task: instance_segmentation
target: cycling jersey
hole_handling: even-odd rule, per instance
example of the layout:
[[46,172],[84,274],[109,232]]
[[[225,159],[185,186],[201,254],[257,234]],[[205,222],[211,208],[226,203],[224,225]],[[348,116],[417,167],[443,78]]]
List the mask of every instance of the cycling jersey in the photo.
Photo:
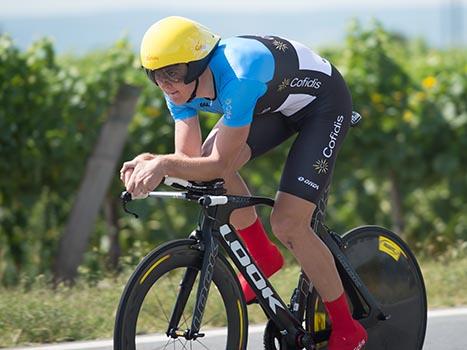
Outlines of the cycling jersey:
[[318,204],[321,196],[325,194],[330,183],[337,155],[350,125],[352,110],[351,96],[343,78],[334,66],[300,43],[275,36],[245,36],[222,40],[214,53],[209,65],[213,75],[216,95],[214,99],[196,98],[182,105],[175,105],[166,97],[168,106],[175,120],[179,120],[195,116],[198,110],[214,112],[223,114],[221,122],[228,126],[238,127],[250,124],[250,131],[246,142],[251,150],[251,158],[257,157],[272,149],[293,135],[297,136],[289,152],[282,174],[279,190]]
[[252,120],[254,115],[259,115],[271,112],[280,112],[286,116],[291,116],[320,97],[327,88],[328,82],[332,74],[332,67],[330,63],[299,42],[288,40],[275,36],[244,36],[221,40],[209,64],[210,69],[213,75],[216,96],[213,100],[202,98],[196,98],[189,102],[182,105],[174,105],[166,95],[167,105],[174,119],[179,120],[195,116],[199,110],[223,114],[223,123],[228,126],[238,127],[248,125]]

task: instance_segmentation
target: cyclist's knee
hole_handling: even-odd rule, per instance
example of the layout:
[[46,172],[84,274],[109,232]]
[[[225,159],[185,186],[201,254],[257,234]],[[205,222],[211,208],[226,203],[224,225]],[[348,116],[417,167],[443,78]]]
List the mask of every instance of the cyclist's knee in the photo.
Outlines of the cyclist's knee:
[[297,215],[294,215],[290,213],[285,213],[277,210],[273,210],[270,220],[271,224],[272,230],[275,235],[284,245],[288,246],[296,241],[301,239],[301,234],[300,233],[308,230],[308,223],[302,218]]

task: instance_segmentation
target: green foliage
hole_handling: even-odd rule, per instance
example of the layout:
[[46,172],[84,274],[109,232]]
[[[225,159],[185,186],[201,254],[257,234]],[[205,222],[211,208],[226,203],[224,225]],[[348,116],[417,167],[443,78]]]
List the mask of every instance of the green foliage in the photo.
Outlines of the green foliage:
[[0,294],[0,347],[11,346],[21,344],[44,343],[79,340],[88,340],[105,337],[110,338],[114,321],[112,317],[122,291],[123,281],[108,279],[94,286],[81,282],[74,289],[60,286],[52,292],[44,279],[40,276],[32,285],[25,289],[19,286],[14,289],[3,289]]
[[[328,224],[340,232],[364,222],[398,228],[411,243],[420,242],[416,247],[434,252],[442,251],[459,240],[467,240],[467,180],[465,173],[467,138],[467,67],[464,50],[437,51],[420,42],[409,42],[384,30],[377,22],[366,28],[352,24],[344,47],[322,50],[322,55],[329,58],[345,77],[353,96],[354,108],[364,116],[361,126],[350,131],[337,163],[329,206]],[[140,71],[138,61],[125,39],[112,47],[80,57],[56,57],[51,41],[41,39],[22,53],[8,36],[1,35],[0,43],[0,172],[0,284],[16,284],[23,277],[28,280],[39,274],[49,277],[59,237],[65,224],[86,163],[106,114],[121,84],[128,83],[141,87],[142,91],[129,132],[129,138],[120,162],[126,161],[143,152],[163,154],[173,151],[173,124],[160,91]],[[80,272],[94,282],[106,271],[111,244],[110,225],[115,225],[124,263],[133,264],[153,246],[164,240],[185,236],[194,228],[198,213],[197,206],[168,200],[149,200],[131,203],[142,219],[137,220],[120,212],[116,223],[103,214],[99,218]],[[274,197],[280,178],[281,170],[293,138],[268,154],[249,163],[242,172],[253,193]],[[116,199],[123,188],[116,173],[106,202],[120,210]],[[201,117],[202,132],[205,137],[218,119],[210,115]],[[269,210],[260,210],[266,224]]]
[[[22,53],[8,36],[0,35],[0,212],[0,285],[20,285],[14,289],[0,288],[0,347],[29,342],[43,342],[111,336],[112,318],[124,281],[108,278],[108,258],[112,242],[110,232],[116,229],[121,250],[120,268],[125,276],[152,247],[165,240],[186,236],[194,227],[199,212],[196,206],[175,201],[148,200],[131,203],[142,219],[137,220],[121,212],[117,198],[123,188],[116,173],[105,203],[118,208],[118,221],[113,223],[103,212],[99,218],[83,263],[80,268],[81,282],[73,289],[59,287],[52,295],[47,285],[59,238],[67,219],[88,157],[120,84],[129,83],[141,87],[142,91],[121,162],[128,160],[141,152],[164,153],[173,152],[173,124],[160,92],[140,71],[138,61],[125,39],[112,47],[80,57],[57,57],[50,41],[41,39]],[[465,295],[459,292],[465,284],[465,243],[467,239],[467,179],[465,172],[467,141],[467,66],[465,50],[440,50],[429,48],[421,41],[409,42],[384,30],[377,22],[367,28],[352,24],[344,47],[322,50],[321,54],[329,59],[343,74],[353,95],[354,108],[364,116],[361,126],[351,130],[339,155],[329,205],[328,225],[342,232],[353,226],[367,223],[395,227],[398,219],[404,221],[397,227],[425,259],[441,254],[437,261],[422,263],[431,306],[442,306],[465,303]],[[251,162],[241,171],[254,194],[274,196],[292,139],[268,154]],[[298,269],[294,266],[277,276],[278,289],[288,294]],[[205,137],[218,119],[210,115],[201,117],[202,132]],[[269,210],[260,209],[267,226]],[[259,322],[263,320],[259,310],[251,317]]]
[[[337,226],[349,226],[371,222],[392,226],[396,218],[394,207],[399,206],[403,214],[404,225],[402,234],[411,242],[445,242],[418,246],[430,246],[435,252],[460,239],[467,240],[467,229],[465,223],[467,179],[462,168],[465,163],[467,100],[467,88],[465,51],[441,51],[428,48],[419,42],[409,43],[388,33],[376,22],[367,30],[354,23],[350,29],[345,48],[341,49],[334,62],[346,78],[353,96],[354,108],[364,116],[363,121],[359,127],[351,131],[341,152],[336,171],[330,213]],[[399,195],[400,201],[395,200],[394,193]]]
[[120,42],[94,59],[85,70],[80,63],[58,63],[51,42],[45,39],[35,42],[26,52],[20,52],[13,44],[9,37],[2,35],[0,39],[0,142],[0,171],[3,175],[0,179],[0,246],[0,280],[8,284],[16,282],[20,272],[32,275],[49,270],[58,237],[66,219],[74,195],[82,175],[83,166],[94,144],[100,126],[106,117],[106,112],[124,78],[124,73],[132,64],[134,57],[126,43]]

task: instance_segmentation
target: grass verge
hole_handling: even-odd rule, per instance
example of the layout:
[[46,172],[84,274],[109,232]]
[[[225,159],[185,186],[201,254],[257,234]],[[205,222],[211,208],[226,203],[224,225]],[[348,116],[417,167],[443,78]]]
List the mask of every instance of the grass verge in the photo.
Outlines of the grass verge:
[[[111,338],[116,309],[127,277],[107,278],[92,286],[80,281],[74,288],[61,287],[54,291],[50,290],[44,281],[39,278],[32,288],[0,289],[0,347],[9,347],[13,346],[66,341]],[[447,256],[435,260],[431,259],[421,259],[421,266],[425,280],[430,308],[449,307],[463,305],[467,305],[467,294],[464,289],[467,284],[467,254],[460,256]],[[288,265],[282,271],[272,278],[272,283],[281,295],[288,298],[297,282],[299,267],[288,258]],[[250,324],[265,322],[266,319],[260,307],[255,304],[248,308]]]

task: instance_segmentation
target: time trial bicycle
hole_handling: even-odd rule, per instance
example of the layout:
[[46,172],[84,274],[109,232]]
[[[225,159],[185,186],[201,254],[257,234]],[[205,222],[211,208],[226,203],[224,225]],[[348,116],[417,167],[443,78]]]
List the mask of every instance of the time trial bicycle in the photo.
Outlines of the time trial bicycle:
[[[284,302],[258,267],[235,229],[229,222],[230,214],[236,209],[259,205],[274,206],[274,200],[264,197],[227,195],[222,178],[204,183],[166,178],[165,184],[175,187],[178,191],[157,191],[149,193],[149,197],[181,199],[198,203],[201,209],[198,227],[188,238],[170,241],[156,248],[140,262],[123,291],[117,312],[114,333],[114,350],[173,349],[247,349],[248,319],[246,303],[232,264],[240,271],[256,294],[258,302],[268,318],[264,334],[264,348],[268,350],[325,349],[332,327],[322,301],[305,274],[301,272],[289,303]],[[399,236],[384,228],[376,226],[361,226],[340,235],[325,226],[323,221],[327,198],[326,190],[311,220],[314,230],[329,249],[334,257],[353,315],[368,331],[369,338],[365,350],[421,350],[424,342],[427,318],[427,301],[423,278],[415,256]],[[130,193],[123,192],[121,197],[125,211],[129,212],[126,204],[132,200]],[[161,345],[151,345],[155,336]],[[148,340],[143,334],[157,334]]]

